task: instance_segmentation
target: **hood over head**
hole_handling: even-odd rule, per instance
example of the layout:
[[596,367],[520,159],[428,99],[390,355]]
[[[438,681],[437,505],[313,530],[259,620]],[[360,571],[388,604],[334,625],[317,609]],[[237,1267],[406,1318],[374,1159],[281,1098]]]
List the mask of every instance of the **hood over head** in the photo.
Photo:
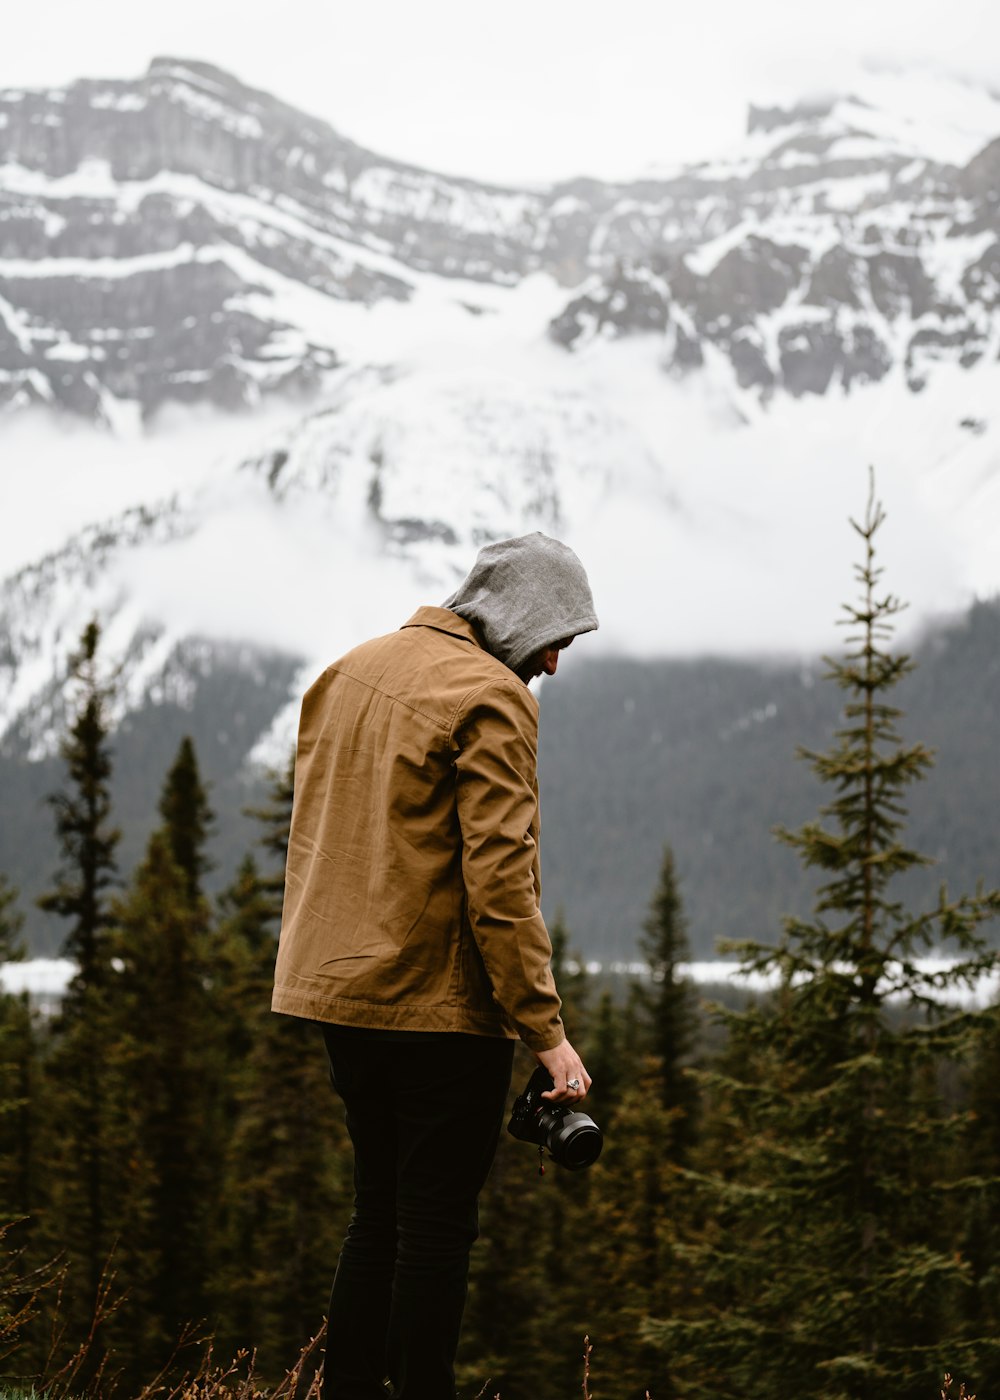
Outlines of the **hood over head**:
[[516,672],[532,654],[561,640],[599,628],[587,576],[576,554],[566,545],[539,532],[527,535],[497,542],[482,548],[468,577],[442,605],[478,626],[487,650]]

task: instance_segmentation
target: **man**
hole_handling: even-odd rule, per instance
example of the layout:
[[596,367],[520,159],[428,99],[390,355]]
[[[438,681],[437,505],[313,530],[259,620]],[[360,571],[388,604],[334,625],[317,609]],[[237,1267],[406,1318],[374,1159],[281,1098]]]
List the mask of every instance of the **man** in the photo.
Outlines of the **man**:
[[485,547],[465,581],[443,607],[422,607],[398,632],[366,642],[329,667],[304,697],[297,748],[294,799],[273,1009],[322,1022],[333,1083],[342,1098],[355,1154],[355,1208],[332,1288],[324,1385],[324,1400],[369,1400],[384,1396],[387,1375],[399,1400],[454,1400],[454,1360],[466,1294],[469,1252],[477,1234],[477,1201],[495,1152],[509,1086],[514,1040],[520,1038],[553,1076],[552,1100],[571,1103],[585,1096],[592,1080],[564,1033],[550,965],[551,946],[539,908],[538,809],[536,766],[538,704],[526,683],[539,674],[555,675],[560,651],[598,625],[585,571],[569,547],[538,533]]

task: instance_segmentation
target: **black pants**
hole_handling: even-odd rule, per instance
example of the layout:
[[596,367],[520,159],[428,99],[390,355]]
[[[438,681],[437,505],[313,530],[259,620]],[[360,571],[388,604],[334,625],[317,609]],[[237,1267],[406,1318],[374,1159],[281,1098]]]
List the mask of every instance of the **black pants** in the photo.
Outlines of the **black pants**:
[[466,1297],[469,1254],[478,1233],[477,1201],[495,1154],[511,1072],[514,1042],[470,1035],[388,1035],[327,1025],[323,1030],[334,1085],[343,1100],[355,1157],[355,1209],[341,1253],[331,1295],[323,1400],[385,1400],[384,1377],[390,1377],[398,1400],[454,1400],[454,1362]]

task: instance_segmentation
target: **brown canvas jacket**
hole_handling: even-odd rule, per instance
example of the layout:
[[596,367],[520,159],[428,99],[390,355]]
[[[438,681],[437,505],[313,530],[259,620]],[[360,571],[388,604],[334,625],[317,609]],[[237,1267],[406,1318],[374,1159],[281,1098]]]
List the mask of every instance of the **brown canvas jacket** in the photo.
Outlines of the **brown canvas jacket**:
[[565,1038],[550,964],[551,946],[539,908],[537,749],[538,703],[525,683],[482,647],[473,625],[445,608],[423,607],[397,632],[361,645],[327,669],[305,695],[300,722],[283,914],[272,1006],[275,1011],[343,1025],[421,1031],[457,1031],[522,1038],[532,1050],[551,1049]]

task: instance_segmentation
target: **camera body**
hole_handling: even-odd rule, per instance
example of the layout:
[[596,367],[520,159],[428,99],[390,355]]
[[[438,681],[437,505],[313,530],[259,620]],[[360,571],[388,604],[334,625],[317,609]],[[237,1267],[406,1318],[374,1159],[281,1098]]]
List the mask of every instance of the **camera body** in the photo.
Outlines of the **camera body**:
[[507,1129],[512,1136],[545,1149],[557,1164],[571,1171],[584,1170],[596,1161],[603,1147],[603,1134],[595,1122],[585,1113],[570,1106],[554,1103],[541,1097],[542,1093],[554,1089],[553,1079],[545,1068],[539,1064],[522,1092],[515,1101]]

